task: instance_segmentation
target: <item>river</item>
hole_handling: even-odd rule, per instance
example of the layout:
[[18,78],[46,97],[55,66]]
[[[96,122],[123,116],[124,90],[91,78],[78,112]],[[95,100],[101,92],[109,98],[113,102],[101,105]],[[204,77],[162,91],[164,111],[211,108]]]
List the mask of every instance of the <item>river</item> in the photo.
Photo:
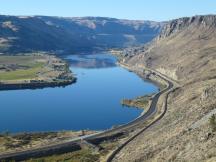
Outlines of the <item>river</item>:
[[153,93],[158,91],[158,88],[153,84],[143,80],[135,74],[123,68],[116,65],[116,58],[108,53],[100,53],[102,54],[82,55],[71,55],[66,58],[70,65],[70,67],[77,79],[77,83],[64,87],[39,89],[33,90],[23,90],[1,91],[0,96],[1,103],[0,106],[0,132],[8,131],[13,133],[24,132],[52,131],[71,130],[81,130],[85,129],[98,130],[108,129],[114,126],[126,123],[139,116],[142,111],[141,109],[123,107],[120,102],[123,98],[133,98],[137,96]]

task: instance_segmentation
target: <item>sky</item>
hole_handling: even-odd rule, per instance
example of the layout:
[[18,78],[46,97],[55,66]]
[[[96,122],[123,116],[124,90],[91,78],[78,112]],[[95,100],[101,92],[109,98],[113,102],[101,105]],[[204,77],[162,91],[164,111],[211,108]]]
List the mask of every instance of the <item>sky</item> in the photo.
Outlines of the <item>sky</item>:
[[41,15],[52,16],[73,17],[92,16],[109,17],[125,19],[140,20],[144,20],[165,21],[181,17],[197,15],[212,14],[216,14],[216,0],[0,0],[0,14],[5,15]]

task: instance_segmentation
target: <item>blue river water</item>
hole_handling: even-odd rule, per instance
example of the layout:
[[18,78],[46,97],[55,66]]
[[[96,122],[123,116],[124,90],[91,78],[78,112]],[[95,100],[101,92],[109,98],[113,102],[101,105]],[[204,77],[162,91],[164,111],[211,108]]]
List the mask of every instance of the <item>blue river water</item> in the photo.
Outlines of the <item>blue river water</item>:
[[144,81],[135,74],[115,65],[116,58],[108,54],[95,54],[93,55],[71,55],[66,58],[70,65],[70,67],[77,79],[77,83],[65,87],[37,89],[38,90],[24,90],[2,91],[0,93],[0,132],[7,131],[14,133],[21,132],[55,131],[64,130],[81,130],[85,129],[98,130],[108,129],[114,126],[126,123],[139,116],[142,111],[141,109],[123,107],[120,102],[123,98],[134,98],[134,97],[151,93],[157,92],[158,88],[151,83]]

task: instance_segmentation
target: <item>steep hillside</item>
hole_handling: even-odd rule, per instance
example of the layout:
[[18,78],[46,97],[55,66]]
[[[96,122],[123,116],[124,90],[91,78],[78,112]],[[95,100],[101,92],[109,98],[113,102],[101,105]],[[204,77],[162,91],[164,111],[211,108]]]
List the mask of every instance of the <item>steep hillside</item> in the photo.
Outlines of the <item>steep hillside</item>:
[[56,17],[38,16],[6,16],[0,15],[0,52],[12,52],[35,51],[55,51],[59,53],[64,52],[72,52],[89,51],[96,50],[105,49],[113,47],[124,47],[133,45],[137,45],[148,42],[158,35],[164,23],[160,23],[148,21],[139,21],[121,20],[110,18],[95,17],[71,18]]
[[206,16],[196,16],[188,18],[182,18],[171,21],[164,27],[160,35],[153,41],[147,45],[138,48],[125,50],[121,61],[129,65],[142,69],[146,67],[156,70],[166,75],[180,83],[180,87],[169,95],[168,110],[163,119],[153,127],[139,136],[121,151],[114,161],[188,161],[192,162],[203,161],[216,161],[216,120],[211,116],[216,113],[216,53],[216,15],[208,15]]
[[144,50],[139,53],[140,50],[137,50],[139,54],[129,60],[129,62],[147,66],[155,69],[159,71],[168,75],[174,79],[181,81],[189,81],[206,79],[206,77],[212,77],[216,76],[214,72],[215,67],[216,51],[216,16],[210,16],[199,16],[188,18],[183,18],[171,21],[168,25],[165,26],[162,32],[152,43],[147,46],[139,48]]

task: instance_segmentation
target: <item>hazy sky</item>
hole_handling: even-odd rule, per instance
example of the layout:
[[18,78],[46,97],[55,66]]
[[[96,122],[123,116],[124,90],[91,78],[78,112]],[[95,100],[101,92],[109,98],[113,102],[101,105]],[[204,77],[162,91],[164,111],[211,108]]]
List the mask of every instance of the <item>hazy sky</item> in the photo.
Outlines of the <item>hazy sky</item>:
[[39,15],[62,16],[72,17],[77,16],[101,16],[110,17],[131,19],[154,20],[158,21],[169,20],[175,18],[186,16],[190,16],[200,14],[216,14],[216,0],[0,0],[0,14],[15,15]]

